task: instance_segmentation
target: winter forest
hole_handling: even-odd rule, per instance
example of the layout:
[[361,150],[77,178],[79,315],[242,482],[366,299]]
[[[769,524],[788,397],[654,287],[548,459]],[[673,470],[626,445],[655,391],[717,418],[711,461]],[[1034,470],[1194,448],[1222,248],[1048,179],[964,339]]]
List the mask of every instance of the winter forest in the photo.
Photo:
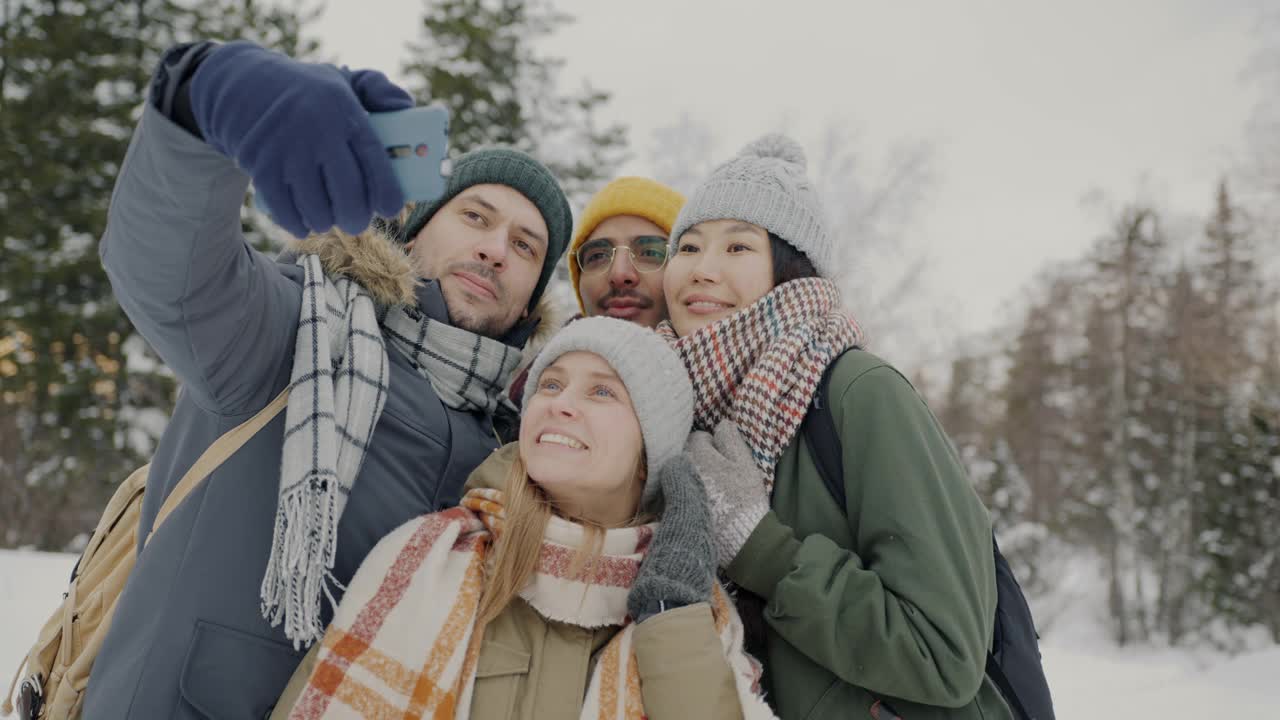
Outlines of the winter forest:
[[[1073,260],[1049,262],[1008,303],[1011,317],[976,333],[942,334],[922,329],[935,308],[918,307],[928,255],[912,243],[911,219],[935,197],[932,147],[909,139],[892,147],[878,172],[868,172],[855,134],[835,122],[809,146],[816,180],[872,280],[849,277],[843,284],[879,349],[909,373],[949,432],[995,521],[997,536],[1022,582],[1035,594],[1051,591],[1068,559],[1086,556],[1106,573],[1109,638],[1116,644],[1209,645],[1229,652],[1280,641],[1280,24],[1263,20],[1259,53],[1247,71],[1261,98],[1242,132],[1248,152],[1213,171],[1215,189],[1190,208],[1145,195],[1097,198],[1089,250]],[[96,251],[112,190],[152,69],[163,49],[189,38],[250,38],[302,58],[335,59],[312,31],[322,6],[249,0],[0,0],[0,548],[75,552],[117,483],[148,460],[174,402],[176,382],[139,338],[114,300]],[[562,60],[543,43],[572,23],[572,16],[536,0],[440,0],[420,6],[415,44],[404,49],[400,75],[418,99],[444,102],[452,112],[451,151],[504,142],[526,149],[548,161],[578,204],[651,145],[605,117],[613,92],[564,77]],[[714,128],[687,114],[653,134],[663,150],[644,165],[663,181],[687,189],[713,165]],[[242,217],[246,232],[265,251],[278,246],[279,232],[246,204]],[[1056,609],[1036,609],[1050,632]]]

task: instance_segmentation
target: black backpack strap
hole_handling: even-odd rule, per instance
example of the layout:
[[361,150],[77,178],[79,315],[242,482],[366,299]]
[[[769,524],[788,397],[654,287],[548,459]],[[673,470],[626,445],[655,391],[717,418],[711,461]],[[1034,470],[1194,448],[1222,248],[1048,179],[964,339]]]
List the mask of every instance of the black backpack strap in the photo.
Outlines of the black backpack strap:
[[986,672],[996,685],[1018,720],[1036,720],[1027,711],[1021,702],[1016,691],[993,655],[989,650],[986,661]]
[[841,441],[828,400],[828,388],[831,374],[839,361],[839,357],[828,365],[815,391],[811,408],[802,423],[801,433],[825,486],[843,511],[846,504],[846,498]]

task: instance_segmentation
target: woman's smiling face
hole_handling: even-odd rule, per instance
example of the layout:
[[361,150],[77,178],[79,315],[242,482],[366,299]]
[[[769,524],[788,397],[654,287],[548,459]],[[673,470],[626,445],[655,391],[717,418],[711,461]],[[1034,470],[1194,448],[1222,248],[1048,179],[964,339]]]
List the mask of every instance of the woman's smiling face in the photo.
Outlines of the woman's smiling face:
[[714,220],[700,223],[690,228],[677,240],[675,252],[669,259],[664,279],[664,288],[670,322],[678,335],[685,336],[751,305],[773,289],[772,249],[767,231],[759,226],[736,220]]
[[600,356],[583,350],[562,354],[542,372],[535,391],[524,409],[519,436],[521,457],[531,478],[565,514],[609,526],[621,526],[635,514],[642,489],[643,443],[640,425],[627,389],[613,368]]

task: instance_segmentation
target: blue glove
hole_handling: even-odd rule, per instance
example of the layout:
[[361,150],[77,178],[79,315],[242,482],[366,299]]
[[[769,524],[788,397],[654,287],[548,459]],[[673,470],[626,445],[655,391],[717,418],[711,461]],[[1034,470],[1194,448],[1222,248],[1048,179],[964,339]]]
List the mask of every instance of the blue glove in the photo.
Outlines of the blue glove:
[[299,237],[336,226],[352,234],[365,230],[374,214],[392,218],[406,202],[385,150],[372,129],[366,113],[411,109],[413,98],[378,71],[352,71],[330,65],[300,62],[247,42],[233,42],[215,49],[200,65],[191,81],[190,98],[195,121],[208,144],[234,160],[251,178],[278,225]]

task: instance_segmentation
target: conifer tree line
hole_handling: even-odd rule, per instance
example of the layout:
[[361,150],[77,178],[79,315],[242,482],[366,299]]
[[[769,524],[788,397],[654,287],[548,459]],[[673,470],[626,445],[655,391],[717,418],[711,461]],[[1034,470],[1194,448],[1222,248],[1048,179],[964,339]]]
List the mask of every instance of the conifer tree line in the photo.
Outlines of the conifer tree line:
[[1237,630],[1261,627],[1280,643],[1280,295],[1266,268],[1279,256],[1274,228],[1249,217],[1223,181],[1207,206],[1196,237],[1171,237],[1167,219],[1153,206],[1137,202],[1119,210],[1085,258],[1044,271],[1014,328],[955,358],[940,414],[996,520],[996,529],[1025,577],[1042,589],[1055,583],[1053,556],[1070,547],[1094,551],[1106,576],[1111,632],[1117,643],[1206,640],[1231,646],[1241,637]]

